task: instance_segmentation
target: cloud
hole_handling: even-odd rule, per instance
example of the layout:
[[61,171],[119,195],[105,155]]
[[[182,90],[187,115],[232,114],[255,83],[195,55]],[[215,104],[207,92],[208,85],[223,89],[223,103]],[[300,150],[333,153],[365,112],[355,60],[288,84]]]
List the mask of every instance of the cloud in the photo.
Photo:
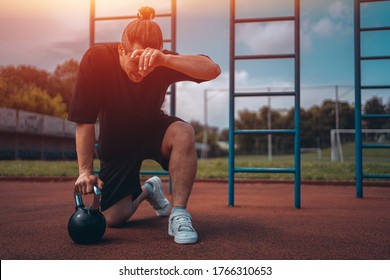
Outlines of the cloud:
[[236,49],[240,50],[240,44],[248,48],[251,54],[263,54],[288,53],[292,51],[294,47],[294,24],[291,22],[281,22],[279,23],[272,23],[260,24],[262,23],[240,24],[237,28],[237,41],[238,45]]
[[334,35],[335,31],[339,29],[339,27],[336,23],[332,21],[328,18],[327,17],[321,19],[316,23],[312,26],[312,31],[317,35],[323,37],[331,37]]

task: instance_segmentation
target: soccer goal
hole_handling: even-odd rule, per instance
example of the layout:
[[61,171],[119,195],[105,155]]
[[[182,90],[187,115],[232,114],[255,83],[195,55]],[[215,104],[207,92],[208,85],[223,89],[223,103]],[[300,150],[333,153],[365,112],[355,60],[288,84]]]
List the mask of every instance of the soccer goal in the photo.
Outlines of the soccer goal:
[[[331,145],[331,162],[338,161],[353,160],[355,152],[355,129],[332,129],[330,133]],[[383,144],[390,143],[390,129],[362,129],[362,139],[364,143]],[[388,158],[388,151],[387,154],[381,154],[376,153],[375,157],[382,157]]]

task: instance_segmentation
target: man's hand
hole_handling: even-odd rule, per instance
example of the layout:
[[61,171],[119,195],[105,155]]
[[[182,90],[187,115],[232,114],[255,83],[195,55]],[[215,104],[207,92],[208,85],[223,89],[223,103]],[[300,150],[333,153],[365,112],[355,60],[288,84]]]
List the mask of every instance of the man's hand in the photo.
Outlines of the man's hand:
[[135,49],[131,55],[131,59],[134,60],[138,60],[139,72],[141,75],[145,77],[157,67],[161,65],[165,55],[160,51],[161,50],[151,48],[147,48],[145,49]]
[[99,189],[102,189],[104,184],[97,176],[88,172],[83,172],[85,173],[80,173],[75,183],[75,191],[84,195],[88,194],[93,193],[93,188],[95,184]]

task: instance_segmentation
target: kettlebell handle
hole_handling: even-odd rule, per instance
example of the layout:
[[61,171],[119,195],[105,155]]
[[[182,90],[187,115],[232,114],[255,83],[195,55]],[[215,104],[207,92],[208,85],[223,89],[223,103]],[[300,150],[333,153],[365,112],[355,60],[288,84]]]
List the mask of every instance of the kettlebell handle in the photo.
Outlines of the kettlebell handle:
[[[94,185],[94,197],[92,205],[89,209],[94,210],[98,211],[100,207],[101,197],[101,191],[98,187]],[[78,192],[75,187],[74,195],[75,199],[76,208],[80,207],[84,207],[84,206],[81,193]]]

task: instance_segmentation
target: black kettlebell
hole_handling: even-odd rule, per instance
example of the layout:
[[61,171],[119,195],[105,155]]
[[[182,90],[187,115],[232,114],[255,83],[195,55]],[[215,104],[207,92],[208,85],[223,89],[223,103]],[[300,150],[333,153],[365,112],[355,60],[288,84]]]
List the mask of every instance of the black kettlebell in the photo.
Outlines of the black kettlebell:
[[82,244],[90,244],[97,243],[103,236],[105,232],[106,226],[106,221],[104,215],[100,211],[101,192],[98,187],[94,186],[94,199],[91,207],[85,207],[83,203],[81,194],[75,191],[74,195],[76,206],[75,208],[76,210],[70,218],[68,224],[68,232],[71,238],[75,243]]

